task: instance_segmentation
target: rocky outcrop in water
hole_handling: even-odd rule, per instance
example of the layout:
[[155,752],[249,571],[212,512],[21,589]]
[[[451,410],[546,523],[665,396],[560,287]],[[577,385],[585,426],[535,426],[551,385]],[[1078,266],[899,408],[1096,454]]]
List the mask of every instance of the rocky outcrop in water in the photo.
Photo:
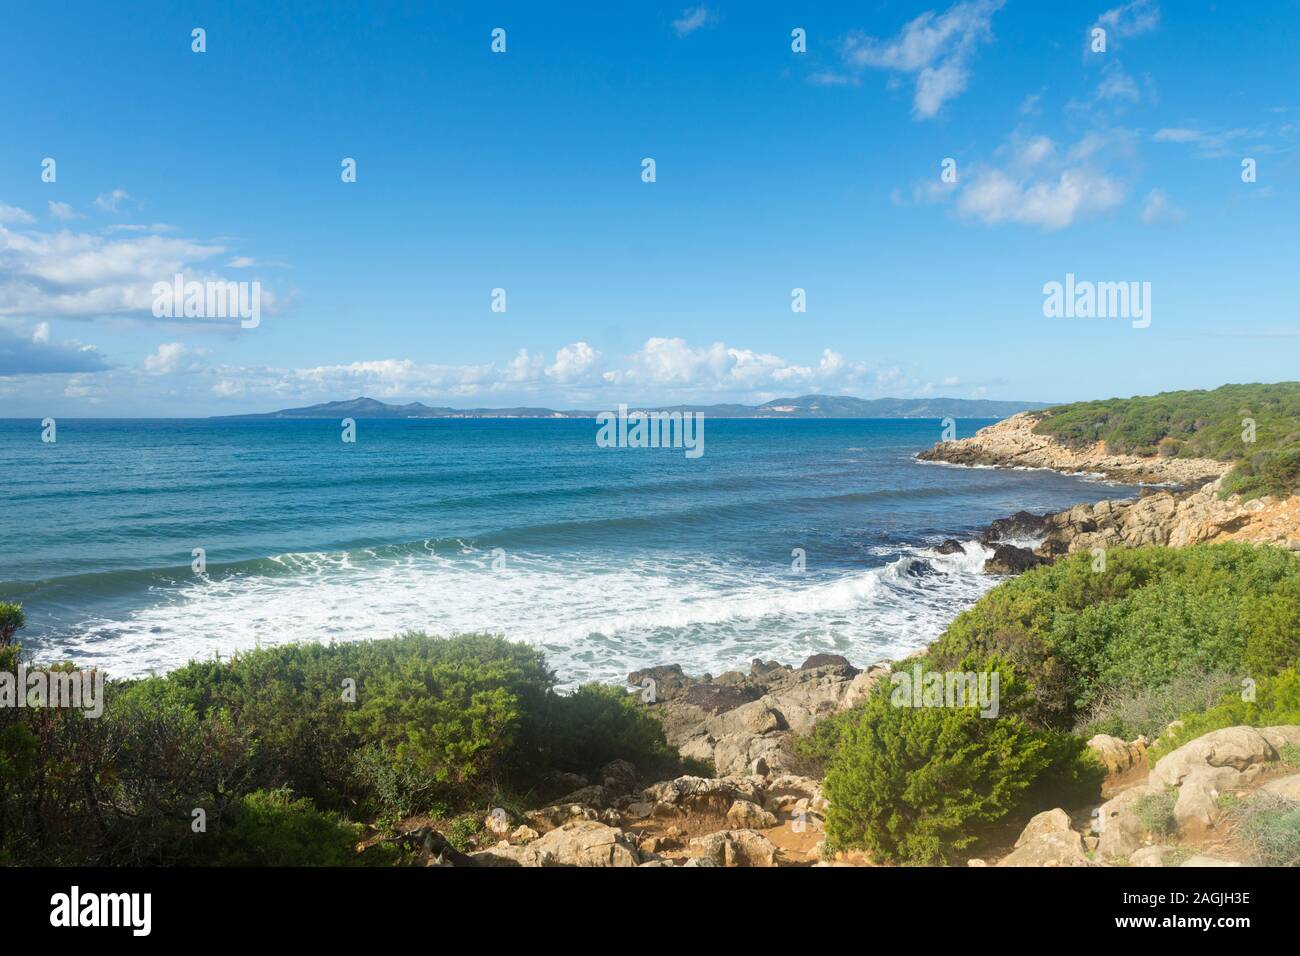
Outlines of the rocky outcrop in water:
[[1018,414],[980,430],[970,438],[940,443],[918,455],[919,460],[973,466],[1044,468],[1070,473],[1098,474],[1114,480],[1130,483],[1174,483],[1194,486],[1220,477],[1232,468],[1230,463],[1206,459],[1183,459],[1152,457],[1108,453],[1101,442],[1086,449],[1072,448],[1050,435],[1037,434],[1032,430],[1041,417],[1031,412]]

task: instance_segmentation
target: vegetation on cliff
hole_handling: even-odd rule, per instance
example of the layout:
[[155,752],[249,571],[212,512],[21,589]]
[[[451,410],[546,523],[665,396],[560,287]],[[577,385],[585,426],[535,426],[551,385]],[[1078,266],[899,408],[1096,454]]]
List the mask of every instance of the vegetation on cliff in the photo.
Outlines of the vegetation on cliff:
[[1287,496],[1300,486],[1300,381],[1272,384],[1226,385],[1214,390],[1177,391],[1123,399],[1117,398],[1056,406],[1043,412],[1033,431],[1054,437],[1077,449],[1103,441],[1109,453],[1210,459],[1237,462],[1222,484],[1225,494],[1239,493],[1248,498],[1264,495]]
[[1165,745],[1170,747],[1212,729],[1236,724],[1300,723],[1300,634],[1293,625],[1300,613],[1300,556],[1276,549],[1224,543],[1183,548],[1112,549],[1100,571],[1091,555],[1080,553],[1001,584],[955,620],[924,657],[925,669],[947,673],[1000,673],[1002,702],[997,718],[988,720],[971,708],[894,706],[889,682],[881,682],[865,703],[824,723],[803,745],[805,752],[826,762],[827,834],[834,848],[866,848],[884,860],[914,863],[955,862],[996,823],[1040,805],[1044,788],[1060,791],[1093,783],[1079,760],[1085,738],[1098,730],[1131,739],[1141,733],[1160,734],[1168,719],[1148,724],[1146,704],[1154,697],[1193,703],[1188,686],[1216,674],[1215,692],[1181,715],[1184,727]]
[[[164,676],[106,683],[104,715],[96,719],[77,709],[42,707],[0,708],[0,861],[14,863],[311,865],[391,861],[394,852],[380,845],[361,856],[354,851],[365,822],[417,813],[450,819],[468,810],[479,820],[490,806],[572,788],[556,781],[557,772],[590,773],[614,758],[626,759],[648,772],[674,773],[679,766],[658,722],[617,687],[586,687],[573,694],[560,694],[540,652],[495,636],[469,635],[441,639],[415,633],[388,640],[326,645],[292,645],[246,652],[226,661],[199,661]],[[18,645],[11,644],[0,652],[12,668]]]

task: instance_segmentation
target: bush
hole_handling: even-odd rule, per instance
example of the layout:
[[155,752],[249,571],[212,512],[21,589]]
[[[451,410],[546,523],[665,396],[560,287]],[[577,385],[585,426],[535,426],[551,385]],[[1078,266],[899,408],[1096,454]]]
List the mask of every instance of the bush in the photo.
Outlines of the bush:
[[[1079,552],[1050,566],[1037,568],[996,587],[954,621],[931,650],[936,660],[951,661],[968,654],[1000,653],[1019,663],[1025,681],[1034,688],[1036,707],[1026,715],[1036,725],[1065,731],[1109,698],[1159,690],[1201,672],[1244,673],[1253,614],[1278,613],[1283,626],[1292,588],[1300,587],[1300,558],[1280,549],[1232,543],[1178,548],[1110,549],[1105,572],[1092,572],[1089,554]],[[1257,654],[1281,661],[1287,652],[1260,640]]]
[[1289,667],[1300,665],[1300,578],[1291,578],[1280,582],[1272,591],[1261,596],[1245,610],[1243,624],[1247,632],[1246,659],[1247,672],[1255,676],[1270,676]]
[[[1034,430],[1081,448],[1102,441],[1111,453],[1209,458],[1237,463],[1223,482],[1222,494],[1239,493],[1249,498],[1267,494],[1287,496],[1300,487],[1300,434],[1295,425],[1300,416],[1300,383],[1228,385],[1211,391],[1181,391],[1124,399],[1112,399],[1057,406],[1044,411]],[[1255,420],[1254,442],[1244,440],[1246,417]]]
[[1146,831],[1154,835],[1165,837],[1173,835],[1177,830],[1174,808],[1177,800],[1177,791],[1171,787],[1159,793],[1147,794],[1140,797],[1134,803],[1134,812]]
[[1258,791],[1230,808],[1227,814],[1228,824],[1234,835],[1248,847],[1254,864],[1265,866],[1292,867],[1300,866],[1300,804],[1266,792]]
[[1182,675],[1161,688],[1141,688],[1124,692],[1116,691],[1105,693],[1096,700],[1089,714],[1075,728],[1075,732],[1087,739],[1099,733],[1130,740],[1142,735],[1154,740],[1174,721],[1187,713],[1203,711],[1215,705],[1228,693],[1241,690],[1241,677],[1227,672],[1196,671]]
[[927,864],[951,862],[991,827],[1023,806],[1033,787],[1075,776],[1082,764],[1083,742],[1048,731],[1034,731],[1017,713],[1026,692],[1006,664],[994,664],[1000,675],[1001,712],[994,718],[982,717],[976,708],[894,706],[892,685],[881,682],[858,708],[836,724],[834,751],[823,787],[830,802],[826,823],[828,847],[833,850],[863,848],[883,861]]
[[[357,865],[362,861],[356,849],[360,827],[340,821],[336,816],[319,811],[309,799],[295,799],[289,790],[257,791],[239,797],[226,811],[218,830],[210,834],[196,834],[193,839],[202,850],[198,855],[201,862],[221,866],[336,866]],[[210,846],[204,846],[204,840],[210,840]]]
[[0,602],[0,649],[9,645],[17,631],[25,626],[25,618],[20,604],[9,602]]
[[628,760],[645,773],[674,770],[681,762],[675,749],[668,744],[661,723],[648,712],[635,704],[633,696],[620,686],[587,684],[568,695],[557,695],[552,702],[550,726],[549,765],[557,770],[590,775],[615,758]]

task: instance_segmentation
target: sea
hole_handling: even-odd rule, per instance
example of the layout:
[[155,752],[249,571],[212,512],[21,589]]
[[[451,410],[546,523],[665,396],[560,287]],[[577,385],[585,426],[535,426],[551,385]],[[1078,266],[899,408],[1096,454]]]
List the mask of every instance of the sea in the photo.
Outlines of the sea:
[[[592,680],[615,681],[644,666],[675,662],[691,673],[747,669],[752,658],[795,664],[816,653],[835,653],[861,667],[923,647],[998,580],[980,570],[989,552],[974,539],[990,521],[1021,510],[1042,512],[1136,492],[1089,476],[921,463],[913,456],[942,437],[939,420],[706,419],[703,455],[688,458],[681,448],[600,448],[595,421],[574,419],[426,419],[357,421],[354,443],[333,420],[59,420],[53,443],[36,420],[0,420],[0,600],[22,602],[28,624],[18,637],[35,662],[69,660],[122,677],[140,676],[258,646],[384,638],[415,629],[437,635],[488,631],[541,648],[564,687]],[[949,537],[964,542],[964,554],[936,555],[933,547]],[[962,438],[991,421],[963,420],[957,432]]]

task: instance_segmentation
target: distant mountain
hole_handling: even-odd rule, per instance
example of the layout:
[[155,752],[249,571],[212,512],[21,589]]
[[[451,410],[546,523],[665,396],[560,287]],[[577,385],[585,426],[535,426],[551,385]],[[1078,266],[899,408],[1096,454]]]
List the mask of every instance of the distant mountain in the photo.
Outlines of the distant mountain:
[[[757,406],[732,404],[665,406],[632,410],[701,412],[714,418],[836,418],[859,419],[894,418],[1004,418],[1017,412],[1048,407],[1047,403],[937,398],[915,399],[884,398],[868,400],[845,396],[808,395],[795,398],[780,399]],[[365,397],[264,413],[217,417],[229,420],[303,419],[508,418],[596,418],[598,410],[559,410],[529,407],[460,409],[429,406],[419,402],[391,404]]]

